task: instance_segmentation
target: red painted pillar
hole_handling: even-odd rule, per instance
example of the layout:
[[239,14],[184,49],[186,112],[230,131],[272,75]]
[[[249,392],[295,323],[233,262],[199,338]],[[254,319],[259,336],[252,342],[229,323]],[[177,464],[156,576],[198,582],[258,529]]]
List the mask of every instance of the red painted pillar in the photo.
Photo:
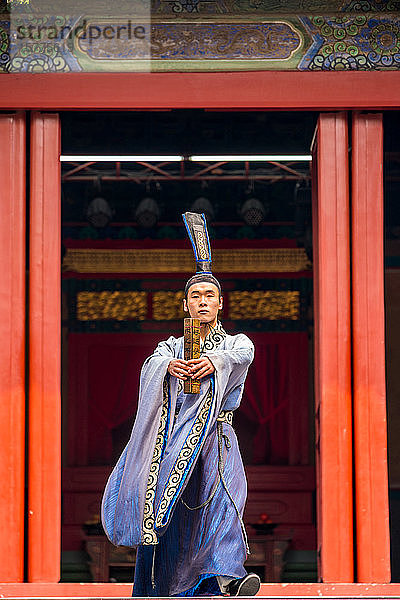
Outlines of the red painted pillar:
[[24,573],[24,469],[25,435],[25,234],[25,113],[0,114],[0,159],[2,179],[1,190],[0,247],[0,437],[0,521],[2,525],[0,531],[0,582],[22,582]]
[[314,239],[315,373],[317,462],[318,528],[318,541],[320,578],[325,582],[353,582],[352,450],[350,308],[349,194],[348,171],[348,132],[347,117],[345,113],[326,113],[319,116],[314,154],[313,221]]
[[60,276],[60,235],[61,225],[60,202],[60,129],[58,114],[33,113],[31,121],[31,199],[30,222],[30,267],[29,290],[30,299],[29,322],[29,461],[28,492],[28,578],[30,582],[58,582],[60,575],[61,487],[61,421],[60,376],[61,321],[60,302],[61,287]]
[[359,582],[390,582],[390,551],[389,528],[385,370],[384,271],[383,238],[383,132],[382,115],[354,113],[353,119],[352,194],[353,330],[354,440],[355,468],[355,501],[357,556],[357,578]]

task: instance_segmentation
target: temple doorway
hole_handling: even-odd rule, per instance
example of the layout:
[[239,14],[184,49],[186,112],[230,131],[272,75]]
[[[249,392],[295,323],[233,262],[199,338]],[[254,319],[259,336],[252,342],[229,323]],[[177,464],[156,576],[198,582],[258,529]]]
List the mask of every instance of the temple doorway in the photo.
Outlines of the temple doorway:
[[237,412],[234,423],[246,469],[249,487],[245,521],[253,549],[248,569],[259,571],[264,581],[317,581],[315,492],[313,356],[313,272],[310,149],[317,118],[316,113],[222,112],[178,110],[155,112],[77,112],[61,114],[62,148],[62,195],[63,289],[62,336],[63,467],[62,581],[133,581],[134,554],[123,549],[109,550],[98,522],[100,498],[106,479],[128,439],[135,414],[140,366],[161,339],[182,335],[182,288],[191,271],[193,262],[180,215],[187,210],[206,212],[213,247],[214,269],[224,288],[224,308],[221,319],[228,333],[244,332],[256,343],[256,358],[249,372],[241,408]]

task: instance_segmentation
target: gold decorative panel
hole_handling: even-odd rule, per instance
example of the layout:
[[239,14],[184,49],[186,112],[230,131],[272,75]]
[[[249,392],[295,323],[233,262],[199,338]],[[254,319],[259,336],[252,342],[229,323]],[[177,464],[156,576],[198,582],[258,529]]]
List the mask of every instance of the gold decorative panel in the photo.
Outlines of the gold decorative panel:
[[[153,319],[158,321],[165,320],[174,320],[183,319],[185,315],[183,308],[183,291],[159,291],[153,293],[153,310],[152,308]],[[188,316],[187,312],[185,316]]]
[[229,318],[233,320],[252,319],[261,319],[276,320],[281,319],[298,320],[300,316],[300,291],[269,291],[234,291],[229,293]]
[[[97,249],[84,249],[68,248],[64,259],[63,270],[90,273],[185,273],[189,274],[194,272],[195,264],[192,250],[172,249],[127,249],[123,250]],[[240,249],[218,249],[213,252],[213,270],[217,273],[244,272],[260,273],[265,272],[297,272],[310,269],[310,264],[304,248],[260,248],[254,249],[242,248]]]
[[100,320],[114,320],[121,321],[133,319],[145,320],[147,315],[147,293],[143,291],[112,291],[90,292],[82,291],[77,294],[77,319],[81,321]]

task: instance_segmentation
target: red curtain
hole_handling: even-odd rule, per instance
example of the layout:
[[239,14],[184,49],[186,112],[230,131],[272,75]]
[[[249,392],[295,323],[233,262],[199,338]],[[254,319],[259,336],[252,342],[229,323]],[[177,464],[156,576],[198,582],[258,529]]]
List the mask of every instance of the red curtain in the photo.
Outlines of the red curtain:
[[71,449],[69,460],[70,464],[109,465],[115,460],[115,443],[119,433],[118,427],[123,429],[121,444],[126,443],[136,411],[137,405],[140,373],[143,362],[153,351],[157,344],[159,336],[154,334],[78,334],[69,335],[69,437],[68,444]]
[[101,345],[89,347],[88,360],[88,405],[89,417],[88,456],[90,464],[109,464],[112,454],[112,431],[126,421],[132,418],[136,411],[139,375],[143,359],[143,354],[138,347]]
[[308,441],[307,437],[308,409],[308,335],[304,332],[262,333],[249,334],[255,345],[255,357],[246,380],[244,396],[240,408],[241,413],[256,425],[256,432],[253,439],[251,464],[301,464],[307,451]]

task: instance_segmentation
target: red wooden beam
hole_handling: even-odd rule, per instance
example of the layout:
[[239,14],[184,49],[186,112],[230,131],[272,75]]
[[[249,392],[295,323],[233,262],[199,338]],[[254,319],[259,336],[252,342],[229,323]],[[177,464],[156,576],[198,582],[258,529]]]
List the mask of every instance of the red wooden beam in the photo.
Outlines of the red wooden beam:
[[400,103],[400,77],[396,71],[378,72],[313,72],[281,71],[254,71],[250,72],[170,73],[117,73],[9,74],[0,76],[0,109],[18,108],[25,109],[55,110],[82,109],[122,110],[143,109],[148,110],[177,108],[236,109],[280,109],[317,110],[370,108],[378,109],[399,107]]
[[353,319],[353,375],[354,397],[354,430],[357,566],[358,581],[363,582],[390,582],[390,551],[387,462],[387,435],[385,379],[385,353],[383,219],[383,129],[382,114],[357,114],[353,116],[352,203]]
[[316,141],[317,177],[313,202],[315,297],[315,365],[317,458],[318,526],[320,573],[324,582],[353,582],[352,461],[351,373],[350,346],[350,271],[349,236],[348,137],[347,118],[345,113],[320,114]]
[[60,128],[58,115],[33,113],[31,121],[31,198],[30,221],[30,276],[29,280],[30,298],[29,325],[30,332],[29,351],[29,463],[28,486],[28,576],[29,582],[55,582],[59,581],[60,563],[61,494],[61,412],[60,389],[61,314],[60,307],[60,252],[61,242],[60,235],[61,225],[60,202]]
[[[380,599],[400,596],[400,583],[386,584],[374,584],[338,583],[332,584],[310,583],[270,583],[261,585],[257,598],[282,598],[286,599],[294,597],[305,598],[309,597],[314,599],[328,597],[339,599],[358,599],[369,598]],[[132,584],[120,583],[81,583],[37,584],[19,583],[0,584],[0,594],[7,598],[72,598],[76,597],[83,598],[116,598],[120,600],[131,596]]]
[[23,581],[24,563],[24,471],[25,439],[25,240],[25,117],[23,113],[0,115],[0,159],[2,178],[2,192],[0,228],[0,387],[0,518],[2,525],[0,535],[0,581]]

